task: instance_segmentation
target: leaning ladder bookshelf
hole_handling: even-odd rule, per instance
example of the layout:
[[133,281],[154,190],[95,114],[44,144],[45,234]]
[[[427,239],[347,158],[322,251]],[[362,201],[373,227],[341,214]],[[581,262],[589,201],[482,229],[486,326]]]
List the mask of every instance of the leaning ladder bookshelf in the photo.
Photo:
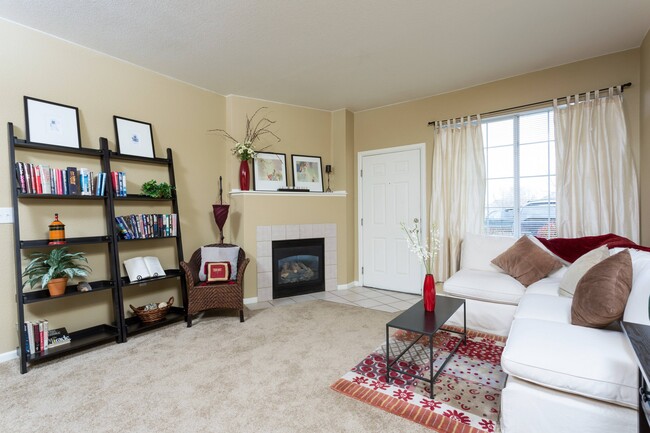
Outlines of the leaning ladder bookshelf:
[[[155,240],[165,239],[169,240],[174,239],[177,258],[176,264],[183,260],[183,253],[181,233],[179,208],[178,204],[172,151],[168,148],[166,152],[166,158],[151,158],[120,154],[112,151],[107,151],[108,171],[110,172],[111,161],[126,161],[131,163],[161,165],[167,167],[168,171],[169,183],[172,188],[172,195],[171,199],[153,198],[137,194],[129,194],[125,196],[119,196],[112,194],[112,201],[109,210],[109,217],[115,225],[116,205],[127,202],[132,203],[140,203],[145,206],[154,202],[170,202],[172,211],[177,216],[176,235],[141,239],[122,239],[118,234],[117,228],[114,227],[115,243],[113,262],[115,267],[115,272],[118,277],[117,283],[121,318],[122,336],[123,341],[127,341],[129,336],[144,332],[182,320],[186,320],[187,291],[184,275],[179,268],[165,269],[165,276],[158,277],[137,281],[130,281],[128,277],[121,277],[120,267],[122,262],[120,258],[120,248],[124,243],[139,242],[149,242]],[[152,323],[141,322],[137,317],[125,317],[124,298],[124,292],[133,286],[147,285],[164,279],[178,279],[180,283],[183,303],[183,307],[173,306],[163,320]],[[100,138],[100,144],[102,148],[108,148],[108,143],[105,138]]]
[[[8,123],[9,157],[14,225],[14,248],[18,337],[19,341],[18,352],[20,359],[20,371],[25,374],[29,363],[48,359],[110,341],[119,342],[123,340],[123,331],[119,321],[120,313],[119,296],[115,266],[109,266],[110,280],[89,281],[93,290],[86,292],[79,292],[74,285],[68,285],[63,296],[51,297],[46,287],[36,291],[24,291],[23,284],[22,255],[39,250],[50,250],[58,245],[49,245],[49,239],[22,239],[20,207],[21,202],[27,208],[35,203],[51,205],[52,209],[63,201],[67,202],[74,201],[74,205],[87,206],[103,206],[104,215],[109,214],[112,207],[111,194],[97,195],[62,195],[26,193],[22,192],[15,172],[17,152],[38,153],[44,159],[54,153],[99,160],[103,171],[108,167],[105,155],[108,149],[69,148],[58,146],[28,142],[15,137],[13,123]],[[70,333],[71,343],[51,348],[31,354],[26,350],[25,309],[28,304],[57,302],[61,299],[73,297],[87,298],[107,290],[111,292],[114,323],[101,323]],[[105,228],[96,227],[99,233],[95,236],[76,237],[66,239],[66,245],[76,248],[96,244],[104,244],[109,258],[114,256],[115,244],[114,227],[109,219],[105,217]]]

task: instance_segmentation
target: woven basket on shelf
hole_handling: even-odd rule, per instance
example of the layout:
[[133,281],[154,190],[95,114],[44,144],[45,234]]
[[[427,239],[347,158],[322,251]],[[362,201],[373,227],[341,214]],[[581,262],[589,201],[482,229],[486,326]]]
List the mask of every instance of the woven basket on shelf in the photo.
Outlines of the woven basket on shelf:
[[149,310],[145,311],[143,306],[137,308],[132,305],[129,306],[137,316],[145,323],[149,323],[158,321],[164,319],[169,310],[173,304],[175,298],[171,296],[167,302],[167,306],[162,308],[158,308],[153,310]]

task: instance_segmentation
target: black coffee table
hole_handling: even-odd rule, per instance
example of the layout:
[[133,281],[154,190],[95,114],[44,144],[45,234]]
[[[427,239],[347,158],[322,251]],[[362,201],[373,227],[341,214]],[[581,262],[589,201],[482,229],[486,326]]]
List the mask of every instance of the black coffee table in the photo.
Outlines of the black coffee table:
[[[435,312],[428,312],[424,310],[423,301],[420,301],[386,324],[386,346],[387,382],[390,382],[390,372],[394,371],[431,383],[430,396],[433,400],[434,395],[433,391],[435,381],[444,369],[446,365],[457,350],[461,343],[465,343],[467,334],[466,321],[466,311],[465,300],[443,296],[436,296]],[[429,337],[429,351],[428,362],[430,369],[430,379],[392,367],[424,336]],[[434,375],[433,364],[435,360],[433,356],[433,335],[441,329],[463,336],[456,344]],[[390,362],[389,328],[394,328],[416,333],[420,335],[396,356],[394,360]],[[441,328],[462,305],[463,309],[463,332]]]

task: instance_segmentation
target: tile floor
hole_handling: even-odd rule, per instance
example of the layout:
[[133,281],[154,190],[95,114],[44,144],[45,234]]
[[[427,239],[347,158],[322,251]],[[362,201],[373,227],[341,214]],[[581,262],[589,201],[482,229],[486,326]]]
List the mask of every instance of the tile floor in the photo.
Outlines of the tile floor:
[[389,312],[397,312],[407,309],[420,300],[422,296],[364,287],[354,287],[349,289],[321,292],[285,298],[245,305],[249,310],[254,310],[302,302],[308,302],[318,300],[323,300],[352,305]]

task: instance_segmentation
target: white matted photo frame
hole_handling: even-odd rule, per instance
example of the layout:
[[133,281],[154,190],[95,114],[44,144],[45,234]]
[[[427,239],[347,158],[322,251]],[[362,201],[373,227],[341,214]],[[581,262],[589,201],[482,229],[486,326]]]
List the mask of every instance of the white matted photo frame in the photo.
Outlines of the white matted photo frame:
[[121,154],[151,158],[155,158],[152,129],[152,125],[149,123],[126,118],[118,116],[113,116],[116,136],[116,140],[117,152]]
[[26,124],[26,138],[28,142],[74,148],[81,148],[78,108],[25,96],[24,100]]
[[321,157],[317,156],[296,155],[292,155],[292,164],[293,182],[295,188],[306,188],[313,192],[323,192],[323,182]]
[[287,188],[286,154],[270,152],[257,152],[256,156],[253,160],[253,169],[254,187],[256,191],[276,191],[280,188]]

